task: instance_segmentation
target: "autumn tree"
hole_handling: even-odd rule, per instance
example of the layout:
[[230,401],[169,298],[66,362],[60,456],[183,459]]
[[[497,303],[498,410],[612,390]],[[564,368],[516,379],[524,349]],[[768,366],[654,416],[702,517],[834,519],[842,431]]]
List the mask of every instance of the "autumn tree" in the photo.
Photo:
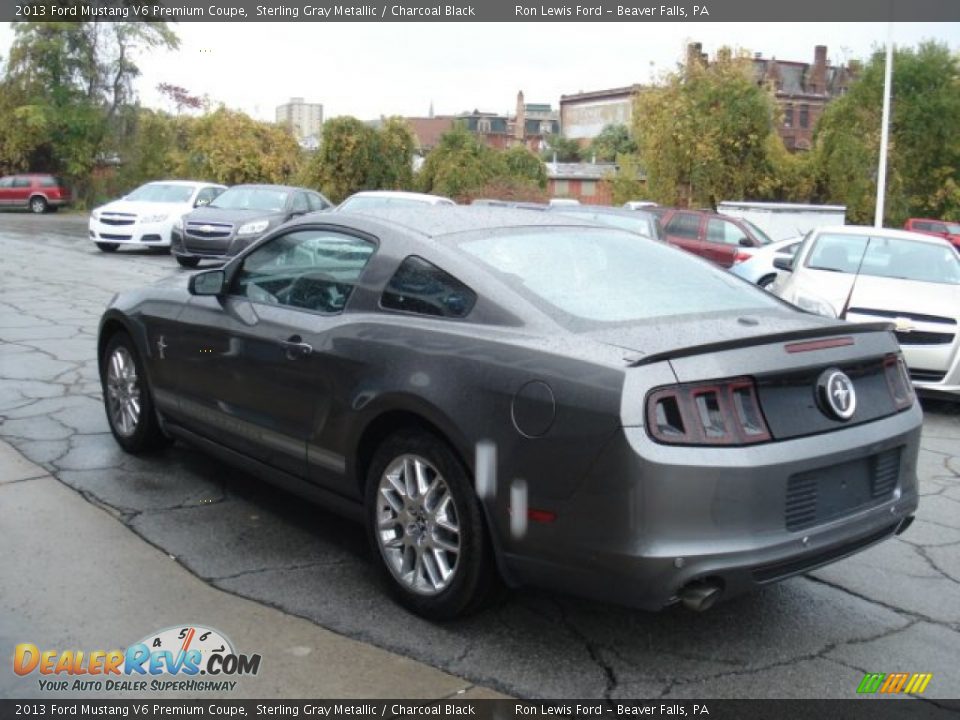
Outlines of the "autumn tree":
[[[926,216],[960,220],[960,60],[943,44],[928,41],[915,48],[898,49],[894,53],[890,134],[885,214],[886,222],[900,226],[910,216]],[[870,223],[874,217],[879,153],[885,52],[877,51],[845,95],[831,102],[821,117],[816,130],[814,151],[817,175],[823,200],[847,205],[847,217],[855,222]]]
[[244,113],[220,107],[216,111],[197,118],[186,118],[186,150],[175,169],[175,173],[194,176],[230,185],[250,182],[277,183],[281,184],[291,182],[300,169],[302,151],[289,129],[284,126],[255,120]]
[[679,72],[669,74],[662,85],[644,90],[636,98],[632,126],[642,162],[647,172],[649,195],[657,202],[715,206],[722,199],[754,197],[765,172],[767,139],[774,131],[775,103],[771,93],[754,82],[749,58],[722,50],[711,64],[693,63]]

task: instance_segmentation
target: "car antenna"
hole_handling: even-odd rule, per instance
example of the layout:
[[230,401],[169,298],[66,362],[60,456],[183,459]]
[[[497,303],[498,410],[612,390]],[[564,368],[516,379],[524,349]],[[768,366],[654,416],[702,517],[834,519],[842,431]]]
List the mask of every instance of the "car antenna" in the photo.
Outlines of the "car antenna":
[[869,236],[863,252],[859,261],[852,284],[840,313],[838,316],[839,319],[846,319],[846,315],[848,311],[859,275],[871,242],[872,242],[872,236]]

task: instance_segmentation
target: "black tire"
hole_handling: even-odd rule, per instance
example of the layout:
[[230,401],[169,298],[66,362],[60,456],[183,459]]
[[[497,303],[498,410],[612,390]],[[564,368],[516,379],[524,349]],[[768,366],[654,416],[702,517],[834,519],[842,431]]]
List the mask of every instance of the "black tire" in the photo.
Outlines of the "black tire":
[[[141,454],[167,446],[171,441],[162,431],[156,413],[142,361],[130,336],[122,331],[114,334],[110,339],[100,359],[100,373],[104,402],[104,407],[111,431],[119,445],[126,451],[132,454]],[[116,396],[109,377],[111,372],[110,367],[115,354],[125,354],[123,360],[132,362],[135,373],[134,386],[128,394],[139,399],[139,413],[135,422],[130,423],[132,427],[124,428],[111,406],[112,400]]]
[[761,288],[765,289],[769,287],[777,278],[777,274],[769,274],[762,277],[757,281],[757,285]]
[[47,212],[48,206],[46,199],[41,196],[35,196],[30,198],[28,205],[31,212],[35,214],[42,214]]
[[181,267],[188,268],[195,268],[199,263],[201,259],[194,257],[175,255],[176,259],[178,263]]
[[116,252],[119,246],[115,243],[111,243],[97,242],[96,245],[101,252],[109,253]]
[[[412,428],[397,432],[383,441],[374,454],[366,479],[365,506],[365,525],[378,568],[391,595],[402,605],[418,615],[434,621],[448,620],[478,611],[492,599],[501,585],[480,503],[474,492],[468,471],[449,445],[434,435],[421,429]],[[380,482],[388,468],[406,454],[422,458],[442,476],[454,507],[459,527],[459,552],[449,584],[437,593],[427,595],[414,591],[394,576],[378,536],[378,507]]]

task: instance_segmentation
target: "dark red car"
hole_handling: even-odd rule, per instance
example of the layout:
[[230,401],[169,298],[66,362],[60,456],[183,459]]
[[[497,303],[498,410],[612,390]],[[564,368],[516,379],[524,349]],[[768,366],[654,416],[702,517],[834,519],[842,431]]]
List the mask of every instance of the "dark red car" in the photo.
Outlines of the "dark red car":
[[69,204],[72,200],[71,190],[59,176],[48,174],[20,174],[0,177],[0,208],[23,208],[39,214]]
[[673,208],[648,208],[660,217],[666,241],[727,268],[752,256],[751,250],[770,243],[771,239],[761,230],[748,221],[705,211]]
[[934,219],[918,218],[909,218],[904,225],[905,230],[941,237],[949,241],[960,250],[960,223],[946,221]]

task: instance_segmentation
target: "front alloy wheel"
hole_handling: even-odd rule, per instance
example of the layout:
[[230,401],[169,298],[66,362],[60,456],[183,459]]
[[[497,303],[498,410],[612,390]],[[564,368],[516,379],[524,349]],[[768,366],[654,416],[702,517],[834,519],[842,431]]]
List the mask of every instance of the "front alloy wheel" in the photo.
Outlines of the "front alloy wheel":
[[112,425],[118,434],[127,438],[133,435],[140,420],[141,410],[141,389],[134,361],[128,349],[122,345],[115,348],[108,361],[105,385],[107,407]]
[[457,572],[460,551],[460,525],[449,488],[441,473],[424,458],[413,454],[398,457],[384,471],[378,487],[376,512],[377,524],[376,535],[380,550],[388,568],[396,580],[411,592],[421,595],[435,595],[447,588]]
[[152,401],[151,391],[145,375],[142,363],[131,338],[125,331],[119,331],[111,337],[101,357],[100,370],[105,410],[112,434],[124,450],[136,454],[164,446],[170,442],[161,429]]
[[38,196],[31,198],[29,204],[30,211],[36,214],[42,214],[46,212],[47,208],[47,202],[43,197]]

